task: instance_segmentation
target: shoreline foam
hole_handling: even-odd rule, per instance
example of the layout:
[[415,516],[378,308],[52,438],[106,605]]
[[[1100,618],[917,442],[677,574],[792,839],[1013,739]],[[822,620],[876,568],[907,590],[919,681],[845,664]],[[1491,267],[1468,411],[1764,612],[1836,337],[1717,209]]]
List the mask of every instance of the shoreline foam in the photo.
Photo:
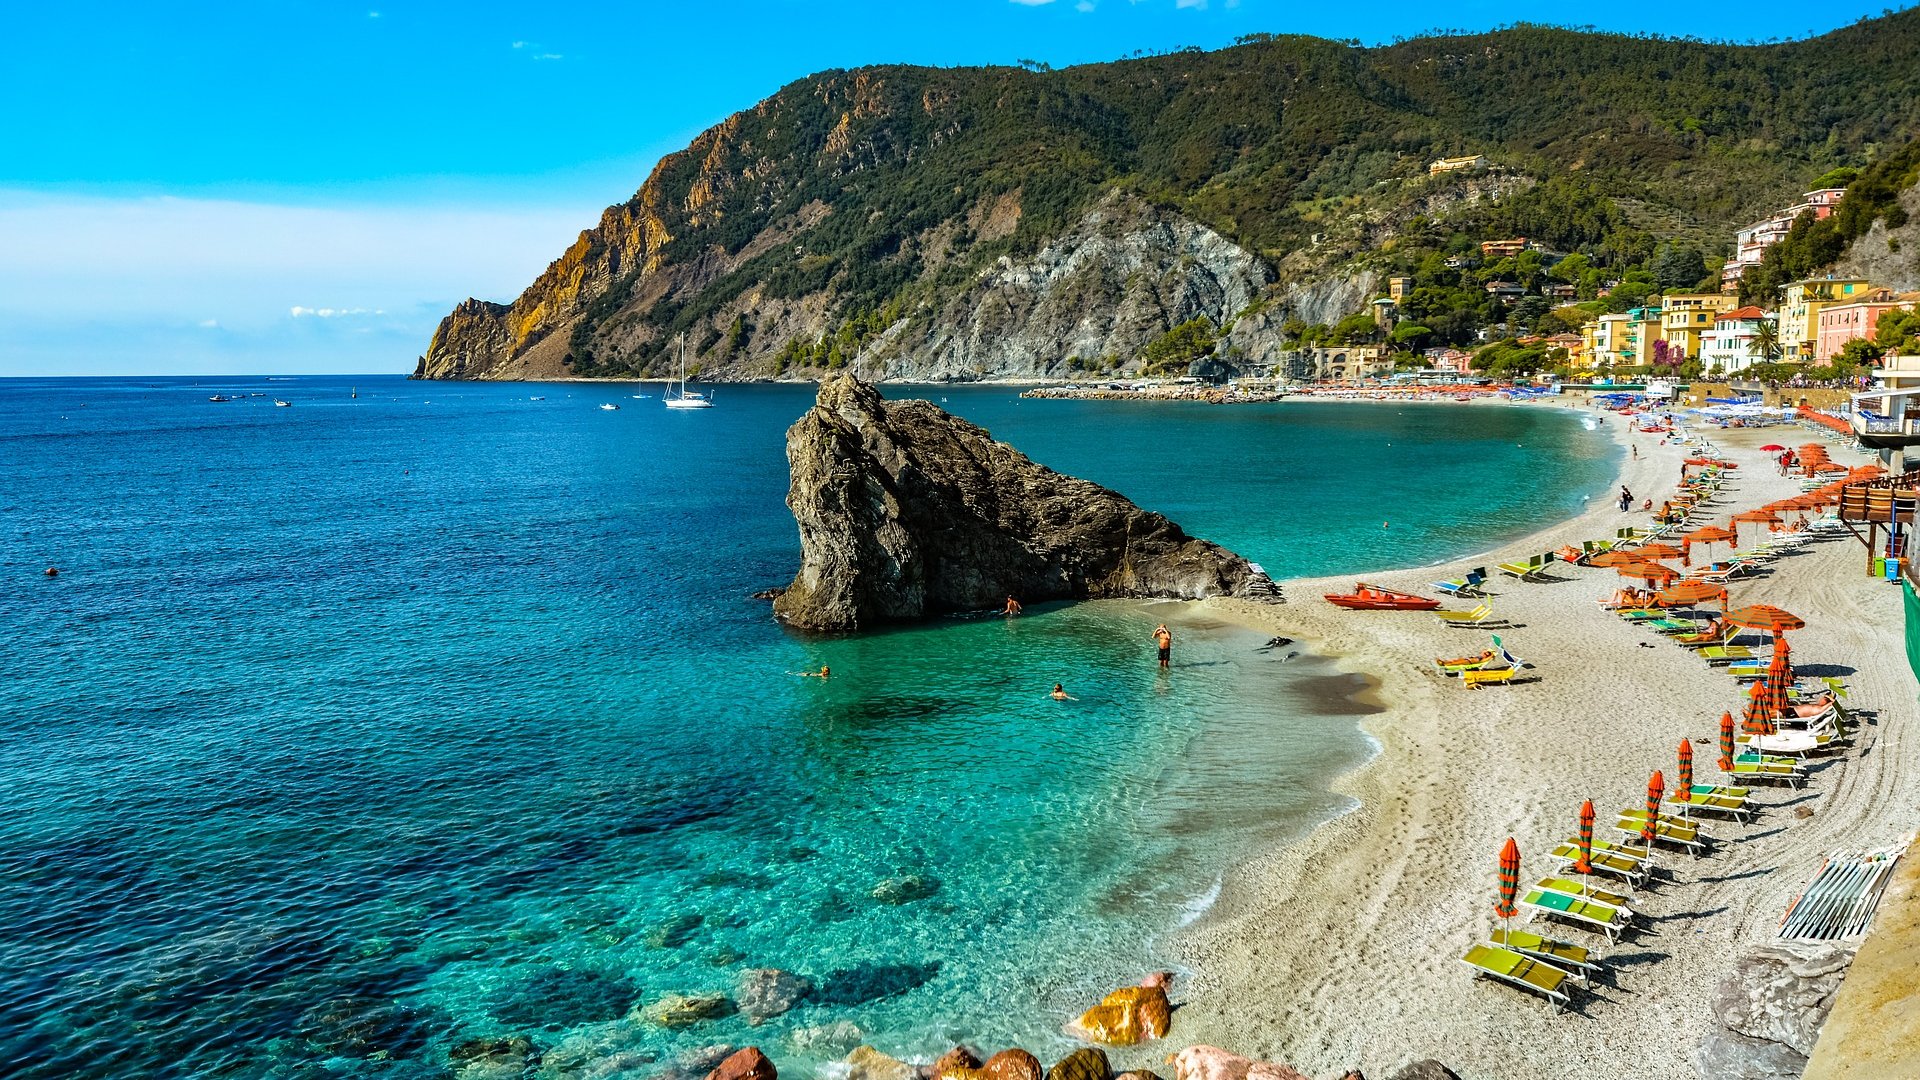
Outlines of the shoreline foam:
[[[1697,862],[1664,860],[1674,878],[1646,899],[1658,929],[1605,951],[1622,959],[1616,987],[1603,985],[1583,1016],[1553,1021],[1540,1003],[1473,979],[1453,960],[1491,924],[1493,852],[1502,837],[1516,835],[1534,876],[1556,865],[1543,851],[1572,832],[1574,808],[1587,796],[1604,808],[1629,805],[1653,768],[1670,769],[1679,738],[1711,736],[1714,716],[1737,703],[1734,681],[1675,647],[1638,632],[1592,604],[1620,581],[1605,570],[1567,569],[1552,583],[1495,582],[1493,605],[1522,624],[1500,632],[1517,654],[1535,663],[1541,681],[1472,693],[1432,672],[1429,658],[1479,648],[1484,632],[1445,629],[1425,613],[1348,613],[1320,602],[1317,592],[1352,576],[1285,581],[1296,602],[1277,609],[1232,601],[1204,601],[1210,613],[1297,639],[1308,652],[1377,677],[1384,711],[1359,720],[1381,751],[1334,781],[1332,791],[1359,801],[1353,810],[1228,869],[1218,900],[1204,917],[1167,935],[1162,951],[1195,976],[1180,1038],[1215,1042],[1316,1073],[1352,1067],[1388,1071],[1413,1058],[1438,1057],[1469,1076],[1556,1075],[1609,1066],[1633,1075],[1692,1076],[1691,1046],[1710,1019],[1706,999],[1742,943],[1761,939],[1825,849],[1889,837],[1919,824],[1920,746],[1885,727],[1861,737],[1876,753],[1842,755],[1802,792],[1756,791],[1756,802],[1817,805],[1809,820],[1772,808],[1754,826],[1714,826],[1721,838],[1749,837]],[[1774,601],[1807,618],[1809,628],[1794,635],[1796,663],[1853,665],[1854,704],[1870,709],[1911,701],[1914,683],[1898,648],[1899,596],[1858,573],[1859,550],[1846,538],[1782,560],[1774,574],[1733,588],[1740,602]],[[1715,517],[1796,491],[1754,447],[1795,427],[1709,433],[1742,467]],[[1684,450],[1608,416],[1604,428],[1642,452],[1621,457],[1618,481],[1657,499],[1671,488]],[[1604,498],[1581,513],[1497,549],[1518,555],[1603,536],[1646,515],[1617,513]],[[1388,587],[1423,589],[1441,566],[1457,572],[1494,558],[1484,554],[1367,576]]]

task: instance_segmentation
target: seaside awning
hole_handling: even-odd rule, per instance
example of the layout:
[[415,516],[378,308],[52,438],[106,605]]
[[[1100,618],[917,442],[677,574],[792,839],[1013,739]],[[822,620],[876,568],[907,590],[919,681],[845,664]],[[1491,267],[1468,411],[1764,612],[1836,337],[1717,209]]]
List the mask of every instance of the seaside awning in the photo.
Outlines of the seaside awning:
[[1746,628],[1765,630],[1777,636],[1787,631],[1804,628],[1806,624],[1802,619],[1776,606],[1763,604],[1734,609],[1726,613],[1725,620],[1734,625]]

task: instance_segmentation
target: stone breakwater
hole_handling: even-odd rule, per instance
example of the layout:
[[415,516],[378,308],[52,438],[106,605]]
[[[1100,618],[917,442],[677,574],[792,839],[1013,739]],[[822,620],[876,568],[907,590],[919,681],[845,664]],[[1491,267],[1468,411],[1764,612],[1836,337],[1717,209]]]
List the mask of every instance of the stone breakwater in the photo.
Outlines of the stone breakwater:
[[1217,545],[1188,536],[1178,525],[1097,484],[1056,473],[925,400],[885,401],[873,387],[845,374],[821,383],[815,406],[790,428],[786,447],[792,477],[787,501],[801,533],[802,564],[791,585],[774,602],[775,615],[793,627],[812,630],[855,630],[946,613],[998,609],[1010,595],[1024,602],[1064,599],[1161,598],[1193,599],[1264,594],[1272,585],[1243,558]]

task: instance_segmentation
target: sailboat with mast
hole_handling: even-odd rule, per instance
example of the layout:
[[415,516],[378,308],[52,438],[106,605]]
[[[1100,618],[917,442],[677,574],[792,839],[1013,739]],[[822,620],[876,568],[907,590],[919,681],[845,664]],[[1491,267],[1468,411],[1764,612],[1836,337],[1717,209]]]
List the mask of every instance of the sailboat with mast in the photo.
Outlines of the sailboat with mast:
[[664,404],[671,409],[698,409],[711,408],[713,404],[711,398],[700,393],[688,391],[686,386],[685,336],[683,332],[680,336],[680,376],[677,389],[670,384],[669,388],[663,396]]

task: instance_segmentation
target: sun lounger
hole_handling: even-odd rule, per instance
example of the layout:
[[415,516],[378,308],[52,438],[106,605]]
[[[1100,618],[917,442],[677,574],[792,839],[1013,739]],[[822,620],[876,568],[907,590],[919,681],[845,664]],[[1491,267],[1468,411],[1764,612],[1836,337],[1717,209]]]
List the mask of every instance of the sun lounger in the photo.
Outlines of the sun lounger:
[[1696,655],[1707,661],[1710,665],[1730,663],[1737,661],[1753,659],[1756,655],[1753,649],[1747,646],[1724,645],[1703,647],[1696,651]]
[[1546,552],[1523,561],[1499,564],[1497,568],[1502,572],[1521,580],[1527,580],[1544,571],[1546,567],[1554,561],[1557,556],[1554,552]]
[[1620,909],[1631,918],[1630,901],[1626,895],[1618,893],[1562,876],[1545,878],[1537,883],[1537,888],[1578,896],[1584,899]]
[[1498,650],[1488,649],[1477,656],[1448,659],[1436,658],[1434,662],[1437,669],[1447,676],[1456,676],[1464,671],[1503,664]]
[[1625,913],[1615,908],[1575,895],[1551,890],[1534,889],[1519,900],[1519,906],[1549,917],[1563,920],[1606,935],[1610,941],[1616,941],[1620,933],[1627,928]]
[[1745,780],[1761,780],[1784,781],[1797,787],[1804,785],[1805,777],[1804,772],[1798,762],[1790,758],[1780,758],[1754,753],[1745,753],[1734,757],[1732,775]]
[[1478,973],[1508,984],[1543,995],[1549,999],[1557,1011],[1567,1007],[1569,999],[1562,986],[1571,976],[1559,968],[1515,951],[1491,945],[1474,945],[1461,960]]
[[[1696,857],[1705,849],[1707,837],[1701,833],[1696,823],[1679,819],[1663,812],[1655,822],[1655,842],[1671,844],[1683,848]],[[1621,811],[1615,826],[1616,831],[1631,836],[1640,836],[1647,816],[1644,809],[1636,808]]]
[[1594,961],[1590,950],[1580,945],[1547,937],[1530,931],[1497,929],[1488,936],[1491,943],[1546,963],[1565,972],[1577,981],[1585,982],[1600,970],[1600,965]]
[[1701,632],[1708,624],[1699,620],[1668,618],[1642,620],[1638,625],[1663,635],[1687,635]]
[[1455,611],[1439,610],[1434,613],[1445,623],[1450,626],[1482,626],[1503,624],[1506,620],[1495,617],[1490,604],[1484,602],[1469,611]]
[[1481,587],[1487,579],[1486,567],[1472,569],[1464,578],[1432,583],[1432,587],[1439,591],[1455,595],[1480,595],[1483,591]]
[[[1594,870],[1625,881],[1629,888],[1638,888],[1644,881],[1649,869],[1641,855],[1636,853],[1627,853],[1622,850],[1603,850],[1600,842],[1596,842],[1589,861]],[[1578,860],[1579,850],[1576,842],[1568,841],[1555,848],[1552,855],[1565,861],[1562,873],[1568,872]]]
[[[1671,805],[1689,816],[1696,812],[1707,812],[1745,819],[1753,812],[1744,793],[1748,789],[1740,788],[1717,789],[1709,785],[1694,785],[1689,800],[1685,802],[1674,801]],[[1743,794],[1735,795],[1723,794],[1724,791],[1739,791]]]

